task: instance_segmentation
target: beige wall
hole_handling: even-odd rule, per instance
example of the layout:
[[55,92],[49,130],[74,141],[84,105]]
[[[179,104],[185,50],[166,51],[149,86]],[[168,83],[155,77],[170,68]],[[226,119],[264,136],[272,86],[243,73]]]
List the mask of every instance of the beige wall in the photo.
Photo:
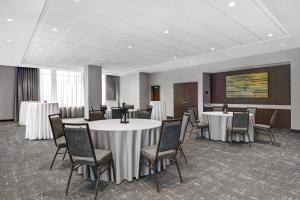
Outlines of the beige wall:
[[14,97],[15,77],[15,67],[5,66],[0,66],[0,120],[4,120],[13,119],[14,117]]

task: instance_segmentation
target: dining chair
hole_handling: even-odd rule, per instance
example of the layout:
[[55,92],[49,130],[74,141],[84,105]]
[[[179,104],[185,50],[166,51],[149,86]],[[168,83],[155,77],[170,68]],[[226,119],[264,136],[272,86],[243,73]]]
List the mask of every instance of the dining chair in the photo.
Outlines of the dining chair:
[[252,114],[254,118],[255,120],[255,117],[257,109],[256,107],[247,107],[247,111],[251,114]]
[[229,138],[228,136],[230,135],[230,139],[231,143],[233,142],[233,138],[232,135],[236,135],[239,134],[244,136],[244,143],[245,141],[245,136],[247,136],[249,143],[248,141],[249,146],[251,146],[249,132],[248,127],[249,129],[249,112],[233,112],[232,122],[231,129],[230,127],[227,131],[227,142]]
[[221,106],[213,106],[212,110],[215,112],[223,112],[223,107]]
[[180,137],[179,143],[179,147],[178,149],[180,153],[185,160],[186,164],[187,162],[187,160],[184,152],[182,147],[185,137],[187,130],[189,119],[189,115],[186,111],[183,115],[182,122]]
[[273,113],[271,118],[270,121],[269,125],[259,124],[255,124],[254,126],[254,130],[256,138],[257,141],[258,139],[258,137],[260,133],[265,134],[267,134],[269,137],[272,144],[276,144],[276,140],[273,134],[272,130],[276,121],[277,116],[278,112],[278,110],[275,110]]
[[105,114],[107,109],[107,105],[100,105],[100,111],[102,111],[105,116]]
[[145,119],[151,119],[151,113],[147,111],[136,111],[135,114],[136,117],[134,118]]
[[120,119],[122,114],[122,108],[118,107],[112,107],[111,109],[112,115],[112,119]]
[[157,145],[147,146],[141,149],[141,156],[144,158],[149,161],[149,165],[142,163],[153,169],[155,177],[156,183],[157,192],[161,191],[160,190],[159,181],[157,171],[157,167],[158,161],[167,158],[171,161],[175,162],[180,179],[181,182],[183,182],[176,156],[180,143],[179,144],[180,139],[181,129],[181,119],[177,119],[173,120],[168,120],[162,121],[162,124],[160,132],[159,140]]
[[89,113],[89,117],[90,121],[103,120],[105,119],[104,114],[101,110],[90,110]]
[[129,109],[134,109],[134,105],[130,104],[126,104],[126,107]]
[[150,116],[152,114],[153,106],[149,105],[146,106],[146,111],[150,112]]
[[66,189],[66,196],[68,193],[69,187],[73,172],[78,169],[78,167],[86,165],[95,169],[96,175],[96,186],[94,199],[96,199],[98,192],[100,175],[110,168],[113,170],[113,177],[115,181],[115,172],[113,158],[111,150],[98,149],[94,149],[88,123],[79,124],[75,124],[65,123],[63,125],[67,146],[72,158],[72,164]]
[[201,133],[201,137],[204,138],[203,131],[206,130],[207,130],[209,138],[210,140],[211,138],[209,127],[209,124],[201,122],[198,120],[197,119],[195,113],[193,109],[188,109],[189,119],[190,122],[192,127],[191,130],[189,137],[191,137],[192,134],[196,129],[197,135],[196,139],[200,138],[199,137],[199,133]]
[[[50,167],[51,170],[58,154],[63,154],[63,153],[58,152],[62,149],[66,149],[65,150],[63,157],[63,161],[65,157],[68,150],[67,151],[67,146],[65,140],[64,132],[63,129],[62,120],[60,114],[53,114],[48,116],[50,123],[51,128],[55,145],[57,149],[51,164]],[[70,158],[71,160],[71,157]]]

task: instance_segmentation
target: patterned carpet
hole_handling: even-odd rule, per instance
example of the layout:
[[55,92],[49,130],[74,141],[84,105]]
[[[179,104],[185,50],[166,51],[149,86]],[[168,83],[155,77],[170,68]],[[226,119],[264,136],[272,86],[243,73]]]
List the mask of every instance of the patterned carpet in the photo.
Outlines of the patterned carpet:
[[[102,182],[98,198],[103,200],[110,199],[150,199],[207,199],[211,200],[218,199],[226,200],[233,199],[255,199],[268,200],[274,199],[289,200],[300,199],[300,134],[282,130],[277,130],[275,136],[279,144],[273,145],[266,143],[253,143],[251,148],[245,144],[230,144],[221,142],[202,140],[195,140],[195,136],[186,139],[183,147],[188,159],[187,166],[181,156],[178,157],[184,183],[181,184],[174,164],[159,174],[162,189],[160,193],[156,192],[153,176],[148,176],[132,182],[123,181],[120,185]],[[85,181],[82,176],[74,174],[71,184],[69,197],[64,195],[69,172],[70,164],[68,160],[63,161],[60,155],[52,170],[49,170],[49,166],[56,149],[52,140],[30,141],[24,139],[25,128],[13,123],[6,123],[0,123],[0,199],[6,200],[15,199],[92,199],[94,195],[95,182]]]

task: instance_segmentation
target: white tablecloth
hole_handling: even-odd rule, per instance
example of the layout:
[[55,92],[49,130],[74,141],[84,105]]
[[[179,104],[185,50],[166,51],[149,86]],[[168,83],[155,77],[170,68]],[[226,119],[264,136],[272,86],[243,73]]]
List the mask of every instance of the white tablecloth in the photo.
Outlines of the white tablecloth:
[[19,124],[22,125],[26,125],[26,121],[28,106],[32,103],[40,103],[37,101],[22,101],[20,105],[19,118]]
[[166,103],[163,101],[150,101],[150,105],[153,107],[151,117],[151,119],[158,120],[160,120],[161,121],[166,119]]
[[[231,128],[232,122],[232,118],[233,114],[234,113],[230,112],[227,114],[222,113],[224,112],[203,112],[201,115],[201,121],[209,124],[210,133],[212,141],[213,140],[217,140],[226,141],[226,137],[227,129]],[[254,140],[254,131],[253,126],[255,123],[253,114],[250,114],[249,121],[249,127],[248,132],[249,130],[250,141],[253,142]],[[244,140],[243,136],[242,136],[238,134],[234,134],[233,137],[233,141],[242,141]],[[248,142],[248,138],[246,136],[246,142]]]
[[29,104],[26,118],[26,131],[25,138],[30,140],[41,139],[48,139],[53,138],[49,120],[47,115],[59,113],[59,108],[58,103],[32,103],[30,104]]
[[[135,112],[138,110],[134,109],[128,109],[130,119],[131,118],[135,118]],[[106,119],[112,119],[112,111],[110,110],[106,110],[105,115]]]
[[[89,125],[93,142],[94,148],[105,149],[111,150],[113,155],[113,159],[115,164],[116,174],[116,183],[118,184],[122,182],[122,180],[132,181],[134,177],[138,178],[139,173],[140,159],[140,151],[142,147],[155,144],[158,142],[160,130],[161,123],[160,121],[143,119],[131,119],[129,124],[121,124],[119,119],[103,120],[88,122],[81,119],[63,119],[63,123],[89,123]],[[89,169],[85,168],[80,170],[83,170],[86,176],[93,175]],[[149,168],[143,167],[142,175],[146,175],[150,173]],[[100,178],[103,180],[108,180],[108,173],[104,173]],[[169,163],[164,162],[164,167]]]

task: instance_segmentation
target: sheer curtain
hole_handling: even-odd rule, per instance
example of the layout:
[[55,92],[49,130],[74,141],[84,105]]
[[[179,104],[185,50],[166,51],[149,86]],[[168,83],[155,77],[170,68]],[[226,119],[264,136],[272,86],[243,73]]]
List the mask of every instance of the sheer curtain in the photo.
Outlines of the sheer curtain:
[[62,117],[83,117],[84,109],[84,100],[83,94],[84,96],[83,87],[83,72],[79,71],[70,71],[54,70],[43,69],[41,72],[41,99],[54,102],[58,102],[60,109]]

